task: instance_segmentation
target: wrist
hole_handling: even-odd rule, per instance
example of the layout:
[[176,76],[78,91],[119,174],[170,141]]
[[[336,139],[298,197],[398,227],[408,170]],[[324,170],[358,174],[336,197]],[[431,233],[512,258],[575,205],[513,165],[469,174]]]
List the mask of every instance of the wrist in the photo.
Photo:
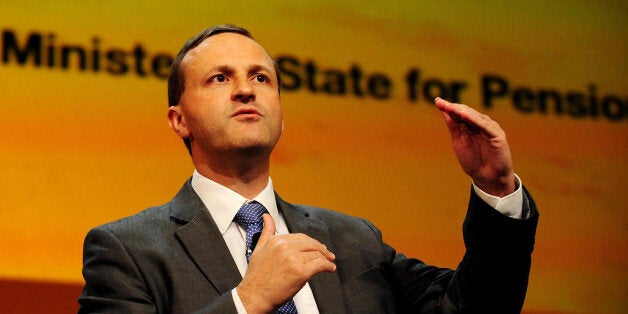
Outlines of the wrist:
[[264,301],[258,293],[249,293],[247,288],[241,284],[236,287],[236,290],[241,302],[245,309],[247,314],[267,313],[271,313],[273,311],[273,307],[269,303]]
[[511,194],[515,192],[518,187],[518,183],[513,172],[509,175],[492,181],[487,181],[475,180],[473,181],[476,186],[484,192],[493,196],[499,197],[503,197]]

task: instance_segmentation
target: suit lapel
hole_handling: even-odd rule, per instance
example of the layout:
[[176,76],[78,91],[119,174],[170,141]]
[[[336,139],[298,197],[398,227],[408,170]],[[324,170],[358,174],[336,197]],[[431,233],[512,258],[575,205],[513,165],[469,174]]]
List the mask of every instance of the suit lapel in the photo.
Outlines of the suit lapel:
[[[279,210],[283,215],[290,233],[303,233],[317,240],[325,245],[329,248],[333,248],[333,244],[327,227],[323,222],[312,218],[306,210],[292,205],[284,201],[276,194],[277,203]],[[323,272],[314,276],[309,282],[320,313],[342,313],[346,312],[342,295],[343,295],[339,278],[336,272],[332,273]]]
[[171,202],[171,217],[185,224],[174,232],[185,248],[190,257],[217,291],[221,294],[225,293],[238,285],[242,278],[219,230],[209,212],[191,186],[191,182],[189,179]]
[[[221,295],[237,286],[242,278],[218,228],[212,218],[209,212],[191,186],[191,182],[189,179],[171,202],[171,217],[184,225],[176,230],[175,234],[187,251],[189,255],[207,279]],[[284,201],[276,195],[279,210],[283,215],[290,233],[304,233],[333,249],[333,245],[328,229],[323,222],[310,217],[309,213]],[[309,283],[316,301],[320,313],[333,313],[346,312],[342,294],[340,280],[337,273],[319,273],[312,278]]]

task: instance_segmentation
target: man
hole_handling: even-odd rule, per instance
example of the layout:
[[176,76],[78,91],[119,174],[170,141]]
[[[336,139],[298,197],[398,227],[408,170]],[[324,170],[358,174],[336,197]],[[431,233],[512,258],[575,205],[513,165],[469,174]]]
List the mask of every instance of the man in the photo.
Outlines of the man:
[[[169,82],[169,126],[187,143],[196,171],[169,203],[91,230],[85,238],[83,274],[87,283],[79,300],[82,312],[118,312],[139,313],[170,312],[261,313],[278,312],[321,313],[515,313],[520,311],[525,295],[538,215],[535,206],[513,173],[509,147],[504,133],[496,122],[466,106],[436,99],[451,134],[454,150],[462,167],[474,182],[464,232],[467,251],[457,270],[441,269],[398,254],[382,241],[380,232],[369,221],[318,208],[289,204],[275,194],[269,177],[270,155],[282,132],[283,122],[279,93],[280,79],[276,64],[246,30],[230,25],[222,25],[205,30],[186,43],[175,60]],[[261,235],[243,223],[242,212],[253,207],[261,209],[257,225],[263,220]]]

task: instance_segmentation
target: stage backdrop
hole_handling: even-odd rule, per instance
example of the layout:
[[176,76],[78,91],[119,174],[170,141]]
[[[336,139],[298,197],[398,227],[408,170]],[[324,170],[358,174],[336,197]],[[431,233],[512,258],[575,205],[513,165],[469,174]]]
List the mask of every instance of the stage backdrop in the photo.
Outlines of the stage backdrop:
[[403,253],[437,265],[455,268],[464,251],[461,231],[470,185],[451,152],[448,132],[431,100],[437,96],[467,104],[495,118],[507,132],[516,170],[538,203],[541,212],[525,313],[626,313],[628,309],[628,208],[628,148],[626,56],[628,5],[622,1],[531,1],[521,2],[347,1],[215,2],[201,1],[25,1],[0,3],[1,58],[0,189],[0,247],[1,307],[7,312],[36,311],[38,306],[48,312],[76,310],[76,298],[82,286],[81,267],[82,239],[90,228],[168,201],[194,170],[182,142],[167,126],[166,78],[172,58],[185,40],[207,26],[229,22],[248,28],[279,62],[286,82],[282,98],[286,129],[272,159],[272,177],[279,195],[292,202],[316,205],[367,218],[382,229],[385,240]]

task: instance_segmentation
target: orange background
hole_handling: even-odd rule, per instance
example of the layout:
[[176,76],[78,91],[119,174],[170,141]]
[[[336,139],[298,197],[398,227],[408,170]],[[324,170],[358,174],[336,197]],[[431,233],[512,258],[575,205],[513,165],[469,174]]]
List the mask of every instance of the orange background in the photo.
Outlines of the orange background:
[[[352,96],[331,96],[302,89],[282,93],[286,129],[273,157],[272,176],[278,193],[288,201],[325,207],[370,219],[383,231],[385,240],[402,252],[440,266],[455,267],[464,250],[461,233],[470,182],[456,163],[441,116],[428,101],[408,102],[404,77],[410,68],[420,68],[423,80],[431,78],[469,83],[460,100],[492,116],[508,133],[516,170],[540,207],[541,215],[527,299],[523,310],[527,313],[624,313],[628,310],[627,217],[628,130],[625,118],[619,121],[537,113],[524,114],[516,110],[509,99],[498,100],[492,109],[482,108],[480,77],[488,73],[500,75],[513,86],[587,92],[589,84],[597,84],[600,98],[611,93],[626,101],[627,5],[622,1],[593,4],[582,1],[537,1],[515,4],[496,1],[442,3],[401,1],[376,3],[321,1],[282,1],[277,3],[237,2],[226,3],[146,1],[109,1],[105,4],[81,1],[0,3],[0,28],[14,31],[22,46],[30,32],[55,33],[57,45],[74,44],[90,47],[92,37],[99,37],[101,49],[118,48],[130,50],[140,42],[150,55],[161,53],[175,54],[185,40],[207,26],[228,22],[248,28],[273,56],[290,55],[303,62],[311,60],[321,68],[347,71],[356,64],[367,74],[384,73],[393,81],[392,96],[386,100]],[[0,127],[0,231],[0,312],[36,312],[40,305],[44,312],[74,311],[83,281],[80,273],[83,235],[92,227],[168,201],[194,170],[183,145],[166,124],[166,82],[153,76],[140,77],[132,73],[122,76],[71,69],[20,66],[14,62],[0,65],[0,86],[3,118]]]

